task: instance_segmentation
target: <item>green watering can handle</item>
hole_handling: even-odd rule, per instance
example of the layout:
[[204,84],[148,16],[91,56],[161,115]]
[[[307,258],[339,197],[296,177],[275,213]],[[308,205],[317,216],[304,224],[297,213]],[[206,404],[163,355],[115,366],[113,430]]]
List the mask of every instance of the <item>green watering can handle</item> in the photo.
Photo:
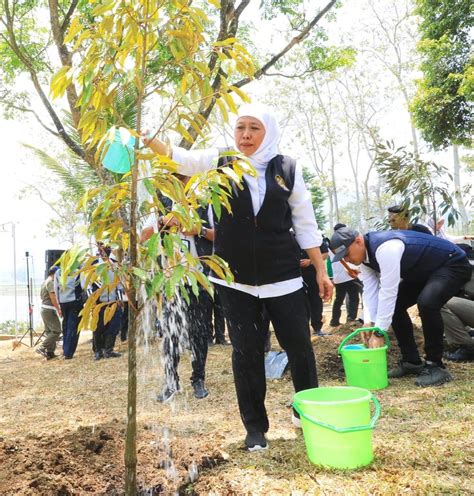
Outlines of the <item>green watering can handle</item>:
[[292,404],[293,408],[297,411],[300,416],[310,422],[321,427],[329,429],[339,433],[344,433],[355,432],[374,429],[375,425],[381,414],[381,407],[379,402],[376,397],[372,395],[370,400],[374,403],[375,410],[373,415],[369,424],[360,426],[346,427],[338,427],[315,419],[303,413],[302,411],[296,403]]
[[383,334],[384,335],[387,348],[391,347],[390,346],[390,340],[388,334],[383,330],[377,327],[369,327],[365,328],[361,328],[356,330],[344,338],[340,344],[338,348],[338,355],[340,355],[343,347],[347,342],[348,341],[357,335],[362,332],[373,331],[377,331]]

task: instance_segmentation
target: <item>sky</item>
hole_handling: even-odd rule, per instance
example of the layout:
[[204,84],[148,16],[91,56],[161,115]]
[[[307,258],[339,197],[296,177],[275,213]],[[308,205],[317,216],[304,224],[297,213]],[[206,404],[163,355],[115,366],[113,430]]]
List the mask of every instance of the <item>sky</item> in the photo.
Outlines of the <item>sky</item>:
[[[23,279],[26,262],[25,254],[27,250],[30,255],[29,264],[34,276],[41,278],[44,273],[44,250],[62,248],[58,242],[45,236],[45,227],[52,214],[48,206],[35,196],[22,197],[21,192],[28,184],[35,184],[45,174],[38,162],[22,144],[25,142],[39,146],[45,143],[49,139],[37,126],[27,122],[0,119],[0,147],[2,159],[2,177],[0,181],[0,196],[1,200],[0,221],[0,283],[5,283],[13,280],[13,248],[12,223],[15,223],[15,232],[17,275],[18,280]],[[50,185],[54,189],[54,182]]]

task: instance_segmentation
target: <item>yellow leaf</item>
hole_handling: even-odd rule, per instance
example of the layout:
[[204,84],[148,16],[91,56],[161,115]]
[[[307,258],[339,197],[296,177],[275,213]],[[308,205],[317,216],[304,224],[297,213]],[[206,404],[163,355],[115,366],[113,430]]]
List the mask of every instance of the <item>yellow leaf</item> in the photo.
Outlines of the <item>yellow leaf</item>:
[[72,81],[71,66],[63,66],[53,77],[50,85],[52,97],[55,98],[63,95],[66,89]]
[[117,0],[114,0],[107,2],[104,4],[100,4],[95,8],[93,9],[92,13],[94,16],[98,16],[103,14],[107,12],[113,8],[117,2],[115,1]]
[[213,46],[218,47],[232,45],[237,41],[235,37],[231,37],[224,40],[215,42],[214,41]]
[[222,96],[226,102],[232,112],[236,114],[237,112],[237,108],[234,101],[232,97],[229,93],[223,91]]
[[248,103],[251,101],[247,94],[245,93],[237,87],[232,85],[231,84],[230,89],[234,92],[240,97],[243,102]]
[[106,307],[104,314],[104,324],[108,324],[110,322],[114,315],[117,308],[117,303],[114,303]]
[[217,104],[221,113],[223,120],[227,123],[229,119],[228,112],[226,107],[222,99],[221,98],[217,98],[216,100],[216,104]]
[[65,38],[64,39],[64,44],[68,43],[80,32],[83,27],[82,25],[79,17],[75,17],[71,22]]

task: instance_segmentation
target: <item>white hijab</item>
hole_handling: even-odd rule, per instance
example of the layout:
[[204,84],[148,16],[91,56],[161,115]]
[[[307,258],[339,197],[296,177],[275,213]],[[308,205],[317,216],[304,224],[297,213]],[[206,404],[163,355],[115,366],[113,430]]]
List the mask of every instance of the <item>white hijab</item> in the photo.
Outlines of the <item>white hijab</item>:
[[241,117],[253,117],[259,120],[264,125],[265,131],[265,136],[258,150],[250,156],[248,158],[254,167],[265,165],[267,165],[270,160],[278,154],[278,144],[280,140],[280,130],[276,118],[269,108],[261,104],[256,103],[254,104],[245,104],[240,107],[237,119]]
[[246,104],[240,107],[237,119],[240,117],[253,117],[259,120],[265,126],[265,136],[260,146],[257,151],[247,158],[251,163],[257,172],[257,178],[253,177],[247,174],[243,174],[248,185],[251,195],[254,214],[257,215],[265,196],[266,191],[265,170],[270,160],[278,154],[278,145],[280,138],[280,130],[276,119],[273,113],[268,108],[261,104]]

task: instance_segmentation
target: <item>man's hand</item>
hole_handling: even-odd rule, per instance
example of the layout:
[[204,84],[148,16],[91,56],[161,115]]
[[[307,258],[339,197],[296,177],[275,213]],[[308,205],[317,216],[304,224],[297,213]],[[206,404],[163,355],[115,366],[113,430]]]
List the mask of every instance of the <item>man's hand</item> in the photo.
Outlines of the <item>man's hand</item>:
[[384,346],[385,344],[385,339],[383,336],[381,337],[376,336],[374,333],[370,333],[372,334],[369,339],[368,342],[368,348],[379,348]]
[[311,264],[311,260],[309,259],[300,259],[300,267],[303,268],[309,267]]
[[322,273],[321,274],[319,270],[316,275],[317,282],[319,289],[319,293],[321,298],[325,303],[331,300],[333,293],[334,286],[328,276],[326,272]]

